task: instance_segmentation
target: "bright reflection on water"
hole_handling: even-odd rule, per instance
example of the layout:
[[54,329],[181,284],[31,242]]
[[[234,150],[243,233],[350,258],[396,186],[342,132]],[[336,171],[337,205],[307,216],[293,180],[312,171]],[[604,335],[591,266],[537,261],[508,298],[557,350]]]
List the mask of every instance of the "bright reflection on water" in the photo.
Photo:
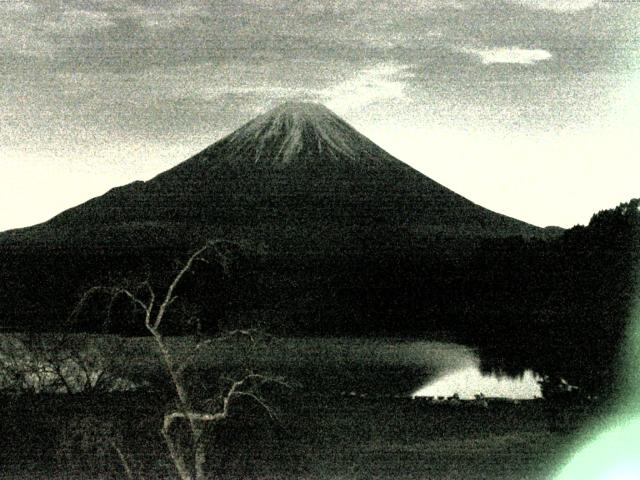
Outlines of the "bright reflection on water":
[[530,370],[525,371],[521,377],[514,377],[490,375],[483,375],[477,365],[471,364],[463,368],[449,372],[437,378],[414,393],[414,396],[430,396],[434,397],[443,396],[447,397],[457,394],[462,399],[471,399],[478,394],[482,394],[486,397],[499,397],[515,399],[529,399],[541,397],[541,390],[538,381],[539,377]]

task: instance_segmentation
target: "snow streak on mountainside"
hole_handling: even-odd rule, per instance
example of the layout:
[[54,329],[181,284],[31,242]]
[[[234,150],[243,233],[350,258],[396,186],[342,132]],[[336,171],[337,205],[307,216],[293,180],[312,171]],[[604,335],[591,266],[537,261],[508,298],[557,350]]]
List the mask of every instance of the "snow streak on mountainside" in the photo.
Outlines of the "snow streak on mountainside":
[[[357,158],[358,134],[324,106],[318,104],[289,102],[282,105],[267,113],[261,115],[251,122],[230,135],[228,139],[229,143],[237,145],[240,151],[250,149],[255,150],[255,162],[267,162],[281,166],[289,164],[310,150],[320,155],[325,154],[332,159],[342,156],[351,159]],[[270,148],[275,141],[280,145],[275,152]]]

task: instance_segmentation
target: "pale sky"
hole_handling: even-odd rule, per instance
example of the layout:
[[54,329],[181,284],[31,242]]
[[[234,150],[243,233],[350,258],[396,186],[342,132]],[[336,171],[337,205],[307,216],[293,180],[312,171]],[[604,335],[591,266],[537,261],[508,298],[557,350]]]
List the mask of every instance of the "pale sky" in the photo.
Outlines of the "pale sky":
[[638,35],[640,2],[611,2],[591,0],[352,0],[317,2],[306,0],[197,0],[179,1],[90,0],[0,1],[0,231],[37,223],[118,185],[154,175],[182,161],[270,107],[291,98],[322,102],[393,155],[478,204],[540,226],[586,224],[593,213],[640,195],[640,46]]

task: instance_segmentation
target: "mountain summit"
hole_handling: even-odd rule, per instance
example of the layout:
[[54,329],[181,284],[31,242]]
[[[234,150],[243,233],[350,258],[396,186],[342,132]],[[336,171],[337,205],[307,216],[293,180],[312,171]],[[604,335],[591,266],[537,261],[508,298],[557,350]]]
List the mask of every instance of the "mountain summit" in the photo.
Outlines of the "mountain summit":
[[360,157],[364,146],[370,149],[372,145],[363,145],[363,137],[331,111],[323,105],[307,102],[287,102],[259,116],[229,136],[227,142],[240,153],[251,152],[256,163],[264,162],[277,167],[282,167],[299,160],[314,158],[327,162],[339,160],[355,160]]

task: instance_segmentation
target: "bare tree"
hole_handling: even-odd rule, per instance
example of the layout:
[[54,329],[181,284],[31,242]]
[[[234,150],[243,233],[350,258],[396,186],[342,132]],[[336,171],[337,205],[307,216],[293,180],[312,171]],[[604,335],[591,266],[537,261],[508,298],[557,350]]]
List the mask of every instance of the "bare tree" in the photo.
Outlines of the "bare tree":
[[111,369],[108,340],[103,338],[99,340],[85,335],[74,335],[61,333],[35,334],[9,335],[0,337],[0,389],[17,393],[65,393],[69,394],[113,391],[131,388],[131,383],[113,374]]
[[[272,419],[276,418],[274,411],[259,395],[259,388],[267,383],[278,383],[286,386],[282,378],[266,376],[250,372],[239,379],[230,382],[230,386],[221,396],[218,402],[197,402],[192,398],[183,374],[189,362],[211,340],[201,340],[196,344],[188,362],[178,362],[161,331],[161,327],[169,309],[177,299],[176,290],[187,273],[191,272],[196,262],[210,263],[205,256],[206,251],[213,250],[217,256],[217,260],[225,269],[228,262],[226,252],[226,243],[221,241],[210,241],[191,255],[173,278],[163,295],[158,295],[148,280],[131,289],[122,287],[107,288],[103,287],[94,287],[85,293],[76,310],[94,293],[108,291],[112,297],[112,301],[119,296],[124,296],[143,312],[145,327],[153,338],[177,396],[177,406],[165,414],[161,430],[171,460],[176,469],[181,480],[202,480],[206,478],[205,467],[207,460],[207,444],[205,431],[208,426],[217,424],[228,418],[236,401],[243,398],[253,401],[265,411]],[[190,448],[183,448],[177,440],[175,432],[177,422],[185,422],[190,438]],[[250,329],[233,331],[223,335],[224,338],[243,336],[255,341],[256,332]],[[197,408],[203,404],[210,408]]]

